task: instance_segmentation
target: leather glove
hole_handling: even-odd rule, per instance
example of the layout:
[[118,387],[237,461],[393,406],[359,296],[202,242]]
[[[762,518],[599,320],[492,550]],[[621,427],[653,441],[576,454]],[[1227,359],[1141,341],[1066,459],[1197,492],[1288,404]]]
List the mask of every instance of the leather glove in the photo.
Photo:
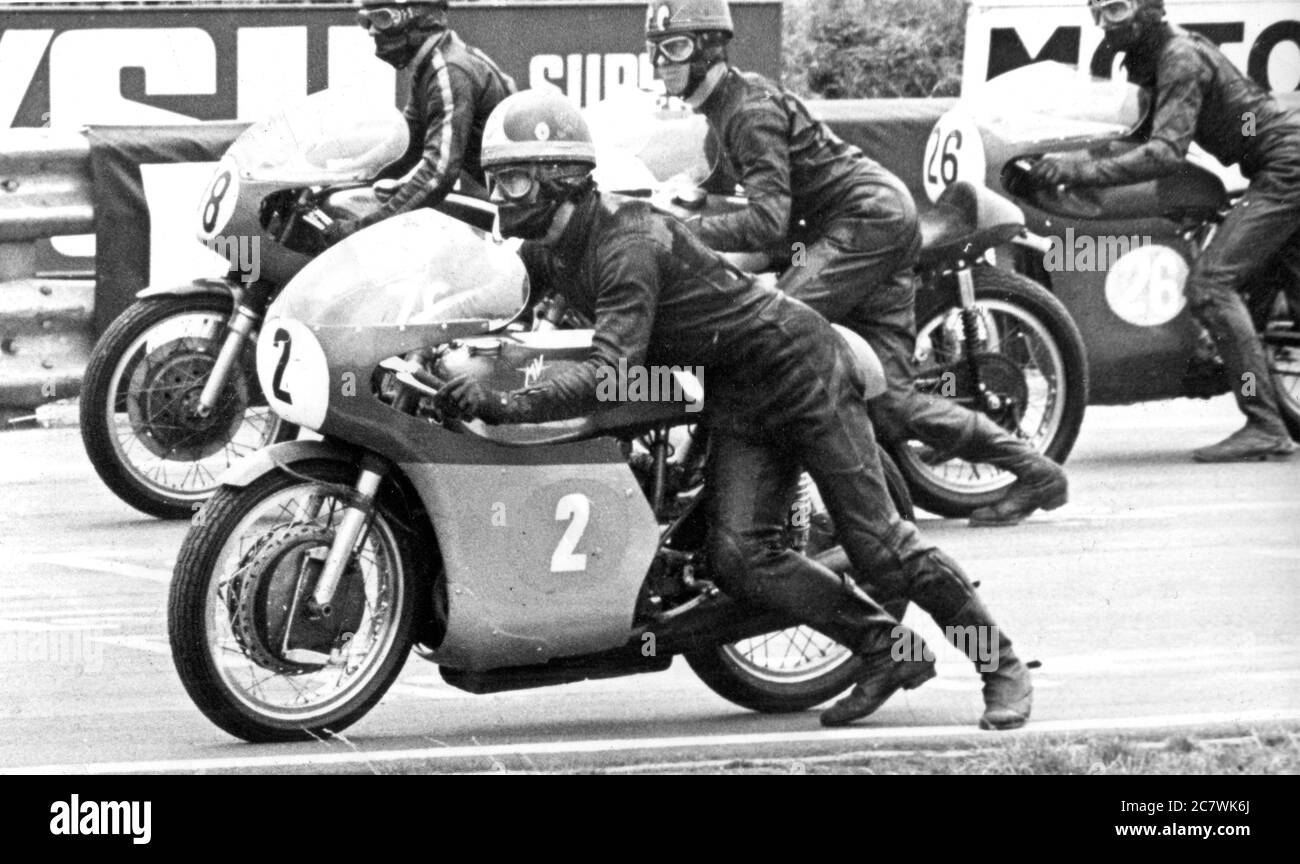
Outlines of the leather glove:
[[1076,185],[1087,176],[1088,161],[1075,156],[1049,154],[1038,160],[1030,169],[1028,173],[1029,178],[1038,185],[1050,187]]
[[434,400],[436,407],[445,414],[467,420],[477,418],[490,426],[509,421],[511,404],[509,393],[489,388],[463,374],[454,377],[445,384]]
[[333,246],[360,230],[357,220],[340,220],[336,219],[324,229],[323,234],[327,246]]

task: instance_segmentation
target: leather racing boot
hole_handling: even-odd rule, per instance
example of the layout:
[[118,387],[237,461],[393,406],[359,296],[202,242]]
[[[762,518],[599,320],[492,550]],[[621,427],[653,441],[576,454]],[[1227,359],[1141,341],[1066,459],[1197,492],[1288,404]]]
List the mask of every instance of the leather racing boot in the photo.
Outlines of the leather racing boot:
[[992,505],[978,508],[971,513],[969,525],[976,527],[998,527],[1018,524],[1037,509],[1054,510],[1068,501],[1068,481],[1064,470],[1054,462],[1041,454],[1024,441],[1010,434],[982,415],[976,415],[978,419],[970,444],[959,449],[958,454],[969,461],[988,463],[1016,475],[1016,480],[1008,489],[1004,497]]
[[1296,449],[1296,445],[1284,428],[1280,433],[1273,432],[1250,420],[1246,425],[1218,443],[1194,450],[1192,456],[1196,462],[1211,463],[1266,460],[1270,458],[1283,459],[1291,458]]
[[1068,480],[1064,471],[1059,465],[1035,452],[1032,463],[1022,468],[1017,474],[1017,479],[1009,488],[1005,496],[993,505],[978,508],[970,514],[969,524],[974,527],[1000,527],[1018,524],[1037,509],[1054,510],[1068,502]]
[[938,549],[928,553],[914,583],[911,598],[942,627],[946,638],[976,664],[983,680],[984,713],[979,722],[979,728],[987,730],[1008,730],[1024,726],[1031,714],[1033,689],[1028,670],[1013,651],[1011,640],[1001,631],[956,562]]
[[913,689],[936,676],[933,656],[916,635],[908,631],[903,638],[911,637],[911,647],[921,646],[921,657],[896,658],[892,649],[877,652],[865,657],[865,664],[852,691],[820,714],[821,725],[831,727],[844,725],[872,714],[900,689]]

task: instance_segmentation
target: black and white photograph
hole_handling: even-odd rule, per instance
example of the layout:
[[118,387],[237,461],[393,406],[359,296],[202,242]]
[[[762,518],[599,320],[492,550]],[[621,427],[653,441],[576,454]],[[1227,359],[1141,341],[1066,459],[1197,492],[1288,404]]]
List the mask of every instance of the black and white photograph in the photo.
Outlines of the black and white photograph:
[[0,774],[60,776],[26,827],[52,841],[103,834],[146,847],[167,821],[148,783],[114,797],[101,775],[1181,775],[1152,793],[1113,781],[1079,820],[1088,835],[1241,838],[1280,802],[1205,778],[1300,774],[1300,6],[1289,0],[58,0],[0,0],[0,666]]

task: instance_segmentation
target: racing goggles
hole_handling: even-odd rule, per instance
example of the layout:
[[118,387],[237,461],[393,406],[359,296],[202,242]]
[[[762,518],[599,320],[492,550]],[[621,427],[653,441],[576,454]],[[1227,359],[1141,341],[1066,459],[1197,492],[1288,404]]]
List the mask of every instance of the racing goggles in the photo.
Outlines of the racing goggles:
[[357,23],[364,29],[368,30],[372,28],[379,32],[383,32],[395,29],[399,27],[412,17],[412,10],[406,8],[392,7],[378,7],[357,10]]
[[511,202],[518,202],[528,200],[537,185],[538,177],[536,166],[504,167],[496,171],[488,170],[487,174],[491,191],[493,197],[499,194],[502,199]]
[[647,40],[647,49],[652,67],[657,65],[660,56],[669,64],[681,64],[690,61],[698,51],[698,45],[696,40],[693,36],[685,34],[679,34],[656,40]]
[[1089,8],[1095,24],[1104,27],[1111,27],[1123,25],[1133,20],[1137,9],[1137,0],[1089,0]]

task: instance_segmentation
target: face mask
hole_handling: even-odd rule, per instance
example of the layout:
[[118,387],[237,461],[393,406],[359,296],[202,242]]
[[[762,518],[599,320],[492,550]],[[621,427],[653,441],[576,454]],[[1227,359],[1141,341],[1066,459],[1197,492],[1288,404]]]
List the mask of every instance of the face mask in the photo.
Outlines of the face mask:
[[374,37],[375,47],[375,55],[381,60],[399,70],[405,67],[413,58],[419,47],[412,45],[407,33],[394,34],[379,34]]
[[1141,41],[1142,32],[1141,25],[1135,21],[1119,26],[1104,30],[1104,42],[1115,52],[1125,52],[1130,50]]
[[562,202],[558,200],[550,200],[531,203],[508,203],[500,205],[498,211],[499,229],[502,236],[518,238],[526,240],[538,240],[544,237],[550,228],[556,212]]

